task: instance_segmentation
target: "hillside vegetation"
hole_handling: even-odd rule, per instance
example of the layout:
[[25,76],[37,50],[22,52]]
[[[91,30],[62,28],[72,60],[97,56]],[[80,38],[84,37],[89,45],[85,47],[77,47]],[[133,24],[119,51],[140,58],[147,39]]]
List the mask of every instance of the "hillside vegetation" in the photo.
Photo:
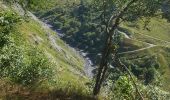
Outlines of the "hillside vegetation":
[[[139,91],[145,100],[169,100],[170,96],[170,35],[169,10],[164,12],[164,5],[162,9],[163,14],[155,17],[143,17],[140,19],[123,21],[115,31],[115,35],[113,36],[114,44],[111,48],[116,51],[116,57],[119,57],[123,64],[128,70],[131,75],[129,76],[127,72],[122,68],[118,68],[118,62],[113,62],[112,54],[109,57],[111,62],[105,77],[106,79],[103,83],[100,92],[97,96],[92,96],[92,90],[94,87],[94,79],[96,76],[98,71],[96,66],[99,66],[100,60],[107,36],[105,32],[104,20],[102,20],[102,13],[99,5],[95,4],[94,0],[14,0],[15,2],[8,0],[0,1],[0,82],[0,99],[5,100],[57,100],[68,100],[93,100],[97,99],[106,100],[139,100],[141,99],[138,94]],[[91,75],[95,75],[92,79],[87,76],[86,69]],[[87,66],[93,65],[92,70],[94,71],[88,70]],[[110,8],[106,16],[110,15],[110,11],[115,10]],[[86,62],[87,58],[90,62]],[[140,89],[138,92],[136,88]]]
[[1,71],[0,76],[1,76],[0,83],[1,84],[0,89],[1,90],[0,95],[0,99],[17,99],[15,100],[22,99],[35,99],[38,94],[40,98],[36,99],[49,98],[73,98],[77,96],[81,98],[82,97],[88,98],[89,90],[85,83],[90,80],[85,76],[84,69],[84,59],[80,56],[78,52],[77,52],[66,44],[58,37],[56,32],[52,31],[48,26],[40,21],[33,15],[29,12],[28,17],[24,16],[20,16],[22,15],[21,9],[24,13],[24,11],[19,5],[18,7],[14,4],[11,5],[3,4],[3,2],[0,2],[0,20],[1,24],[0,28],[2,33],[1,34],[0,66],[1,66],[0,71]]
[[[122,34],[118,36],[121,40],[119,44],[119,51],[122,57],[128,60],[129,59],[131,60],[134,65],[133,60],[135,61],[139,58],[139,62],[143,62],[146,60],[150,59],[147,64],[137,63],[138,67],[139,66],[143,68],[142,66],[145,66],[148,71],[153,67],[157,69],[158,70],[165,70],[159,73],[161,73],[165,72],[163,76],[161,77],[164,77],[165,83],[170,81],[166,78],[170,75],[168,73],[170,69],[169,68],[169,60],[170,62],[169,55],[169,48],[170,44],[169,40],[170,40],[169,34],[170,30],[169,25],[170,27],[168,20],[159,16],[158,17],[150,18],[149,23],[145,28],[146,17],[142,19],[144,20],[140,20],[132,22],[124,22],[119,29],[119,30]],[[100,56],[99,57],[104,41],[105,37],[102,31],[102,26],[99,25],[100,20],[99,16],[95,16],[97,15],[95,14],[99,12],[94,12],[94,8],[90,6],[92,5],[91,4],[90,0],[88,1],[76,1],[73,3],[62,1],[58,1],[58,5],[57,3],[55,8],[54,6],[52,9],[46,10],[41,11],[36,13],[42,20],[52,25],[54,29],[59,29],[63,32],[64,36],[61,38],[64,40],[68,43],[74,47],[84,50],[84,52],[87,52],[89,56],[94,62],[96,64],[98,63]],[[130,39],[123,36],[125,34],[130,37]],[[167,89],[167,85],[170,83],[166,83],[168,84],[163,86]],[[132,50],[137,50],[131,53],[127,51],[134,51]],[[154,65],[152,61],[154,60],[156,64]],[[127,52],[127,54],[122,54],[125,52]],[[159,65],[159,67],[158,68],[155,66]],[[134,54],[134,57],[132,55],[130,54]],[[129,58],[129,57],[134,58],[132,59]],[[162,57],[161,59],[156,59],[159,58]],[[141,50],[138,51],[138,49],[141,49]],[[146,49],[142,49],[143,48],[147,48]],[[145,74],[147,73],[143,73],[143,75]]]

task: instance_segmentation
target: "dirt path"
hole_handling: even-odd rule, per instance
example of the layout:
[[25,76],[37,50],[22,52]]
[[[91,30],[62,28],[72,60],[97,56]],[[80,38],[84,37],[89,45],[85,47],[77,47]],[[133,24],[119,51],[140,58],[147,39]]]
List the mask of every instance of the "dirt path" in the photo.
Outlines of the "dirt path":
[[157,38],[147,35],[139,33],[136,33],[142,35],[143,36],[151,38],[155,40],[156,40],[170,44],[170,42],[168,41]]
[[131,51],[130,51],[119,53],[120,55],[123,54],[133,53],[145,50],[158,46],[156,45],[152,45],[154,44],[151,45],[147,47],[135,50]]
[[[149,45],[150,46],[139,49],[125,52],[118,53],[121,54],[119,55],[124,54],[133,53],[138,52],[152,48],[158,46],[158,45],[153,44],[145,42],[145,43]],[[168,41],[167,41],[153,37],[148,35],[143,35],[145,34],[137,33],[143,36],[145,36],[153,39],[156,40],[167,43],[169,44],[165,44],[165,46],[169,46],[167,45],[170,44],[170,42]],[[125,34],[127,33],[121,32],[121,34],[122,34],[126,37],[124,38],[131,39],[128,35]]]

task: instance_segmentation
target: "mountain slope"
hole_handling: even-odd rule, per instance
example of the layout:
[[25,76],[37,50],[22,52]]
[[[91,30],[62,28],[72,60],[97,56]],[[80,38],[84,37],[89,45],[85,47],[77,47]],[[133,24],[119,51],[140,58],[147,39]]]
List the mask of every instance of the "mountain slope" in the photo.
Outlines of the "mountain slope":
[[[80,97],[84,95],[88,95],[88,88],[85,84],[89,79],[85,76],[84,67],[84,58],[81,57],[80,54],[66,44],[58,37],[57,33],[51,30],[48,26],[37,19],[34,15],[29,12],[28,13],[29,17],[26,18],[26,20],[22,20],[18,25],[14,27],[16,32],[12,34],[10,39],[14,40],[14,44],[18,47],[23,47],[21,48],[25,50],[28,49],[36,48],[36,52],[41,52],[45,59],[46,57],[53,72],[53,74],[51,80],[45,79],[40,82],[35,83],[33,86],[29,86],[27,87],[20,85],[15,84],[8,81],[8,77],[2,78],[0,82],[8,84],[6,88],[2,88],[5,84],[0,87],[4,93],[0,93],[0,98],[5,98],[9,96],[9,98],[13,97],[17,99],[18,97],[21,98],[25,98],[29,95],[33,95],[30,99],[39,94],[42,94],[42,97],[38,99],[41,99],[44,95],[46,98],[51,95],[51,98],[55,97],[56,95],[60,95],[56,97],[60,97],[65,98],[70,98],[76,96],[76,95]],[[2,13],[9,12],[9,10],[14,13],[17,12],[19,16],[24,18],[24,11],[20,5],[16,4],[11,5],[7,5],[0,2],[0,12]],[[4,90],[12,85],[13,86],[8,92]],[[25,93],[26,94],[21,94],[21,93]],[[9,84],[7,83],[5,82],[9,82]],[[46,91],[41,91],[44,90]]]
[[[169,50],[169,23],[163,16],[159,16],[154,18],[150,18],[150,22],[148,26],[144,28],[145,24],[143,21],[145,21],[145,19],[132,22],[126,22],[121,25],[118,29],[119,33],[120,42],[118,45],[119,49],[118,51],[123,62],[132,69],[132,72],[145,84],[157,82],[161,81],[163,83],[162,87],[168,91],[170,90],[169,83],[169,65],[170,67]],[[92,59],[93,63],[97,65],[99,62],[102,49],[104,44],[105,34],[102,29],[102,26],[100,26],[100,16],[97,16],[99,12],[95,11],[91,6],[95,6],[87,1],[91,0],[84,1],[82,0],[71,0],[68,2],[62,1],[58,1],[58,4],[50,9],[44,10],[40,12],[35,12],[39,18],[48,23],[52,25],[55,30],[59,29],[63,32],[64,36],[61,38],[71,45],[77,48],[81,49],[86,52],[88,56]],[[150,79],[147,77],[153,75]],[[73,3],[68,3],[72,1]],[[137,73],[140,72],[140,75]],[[159,73],[158,75],[155,73]]]

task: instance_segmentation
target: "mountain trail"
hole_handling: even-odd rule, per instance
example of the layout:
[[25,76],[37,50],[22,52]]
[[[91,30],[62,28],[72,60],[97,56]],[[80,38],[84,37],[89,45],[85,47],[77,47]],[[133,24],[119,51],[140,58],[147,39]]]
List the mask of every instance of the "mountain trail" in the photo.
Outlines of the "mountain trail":
[[[158,45],[153,44],[145,42],[143,42],[149,45],[150,46],[146,47],[140,49],[129,51],[118,53],[119,55],[124,54],[133,53],[138,52],[152,48],[158,46]],[[165,47],[168,47],[170,44],[170,42],[168,41],[167,41],[153,37],[148,35],[143,35],[145,34],[137,33],[139,34],[153,39],[167,43],[163,45],[165,45]],[[120,33],[122,34],[126,37],[124,38],[131,39],[126,33],[122,32]],[[140,42],[141,42],[141,41],[140,40]]]

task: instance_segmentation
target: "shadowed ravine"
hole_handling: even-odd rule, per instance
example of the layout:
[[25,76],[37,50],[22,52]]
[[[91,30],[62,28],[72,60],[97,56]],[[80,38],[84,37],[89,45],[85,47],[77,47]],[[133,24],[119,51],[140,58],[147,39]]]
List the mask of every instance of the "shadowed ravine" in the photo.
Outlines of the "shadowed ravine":
[[[87,77],[88,76],[89,78],[93,78],[93,68],[94,70],[93,64],[90,58],[88,56],[87,58],[87,53],[84,53],[83,50],[80,50],[76,48],[70,47],[71,48],[72,48],[74,52],[77,52],[77,55],[82,56],[80,57],[84,58],[84,63],[85,61],[84,67],[84,71]],[[61,37],[64,35],[62,32],[63,31],[58,30],[54,30],[60,38]],[[46,24],[46,25],[52,29],[52,26],[50,24]],[[65,43],[68,45],[70,44]]]
[[[83,52],[83,50],[80,50],[76,48],[74,48],[70,46],[68,45],[70,44],[64,43],[66,44],[71,48],[73,52],[79,56],[81,56],[84,60],[84,72],[87,77],[92,78],[93,78],[93,74],[94,76],[93,71],[93,69],[96,67],[94,67],[92,62],[90,58],[88,56],[87,58],[87,53]],[[57,29],[59,30],[56,30],[52,28],[53,26],[49,24],[48,24],[45,22],[40,21],[36,16],[29,12],[29,14],[33,19],[38,21],[44,28],[44,29],[48,29],[49,28],[55,31],[56,32],[56,36],[57,34],[59,38],[60,36],[60,38],[64,35],[61,30]],[[55,38],[54,37],[50,37],[49,39],[53,44],[53,45],[56,49],[61,50],[61,48],[55,44],[57,43],[53,42],[55,41]],[[76,71],[77,73],[75,74],[80,74],[78,75],[83,76],[83,73],[81,73],[77,71],[75,70],[77,69],[72,69],[72,72]]]
[[[76,52],[77,55],[81,56],[84,60],[84,69],[85,75],[89,77],[89,78],[93,78],[94,73],[93,75],[93,69],[96,67],[94,67],[92,62],[90,58],[88,56],[87,58],[87,53],[84,53],[83,50],[80,50],[76,48],[71,47],[69,48],[72,48],[73,51]],[[60,38],[61,37],[65,34],[62,34],[62,31],[58,30],[54,30]],[[49,24],[45,24],[49,27],[51,28],[53,27]],[[68,43],[67,45],[69,45]]]

